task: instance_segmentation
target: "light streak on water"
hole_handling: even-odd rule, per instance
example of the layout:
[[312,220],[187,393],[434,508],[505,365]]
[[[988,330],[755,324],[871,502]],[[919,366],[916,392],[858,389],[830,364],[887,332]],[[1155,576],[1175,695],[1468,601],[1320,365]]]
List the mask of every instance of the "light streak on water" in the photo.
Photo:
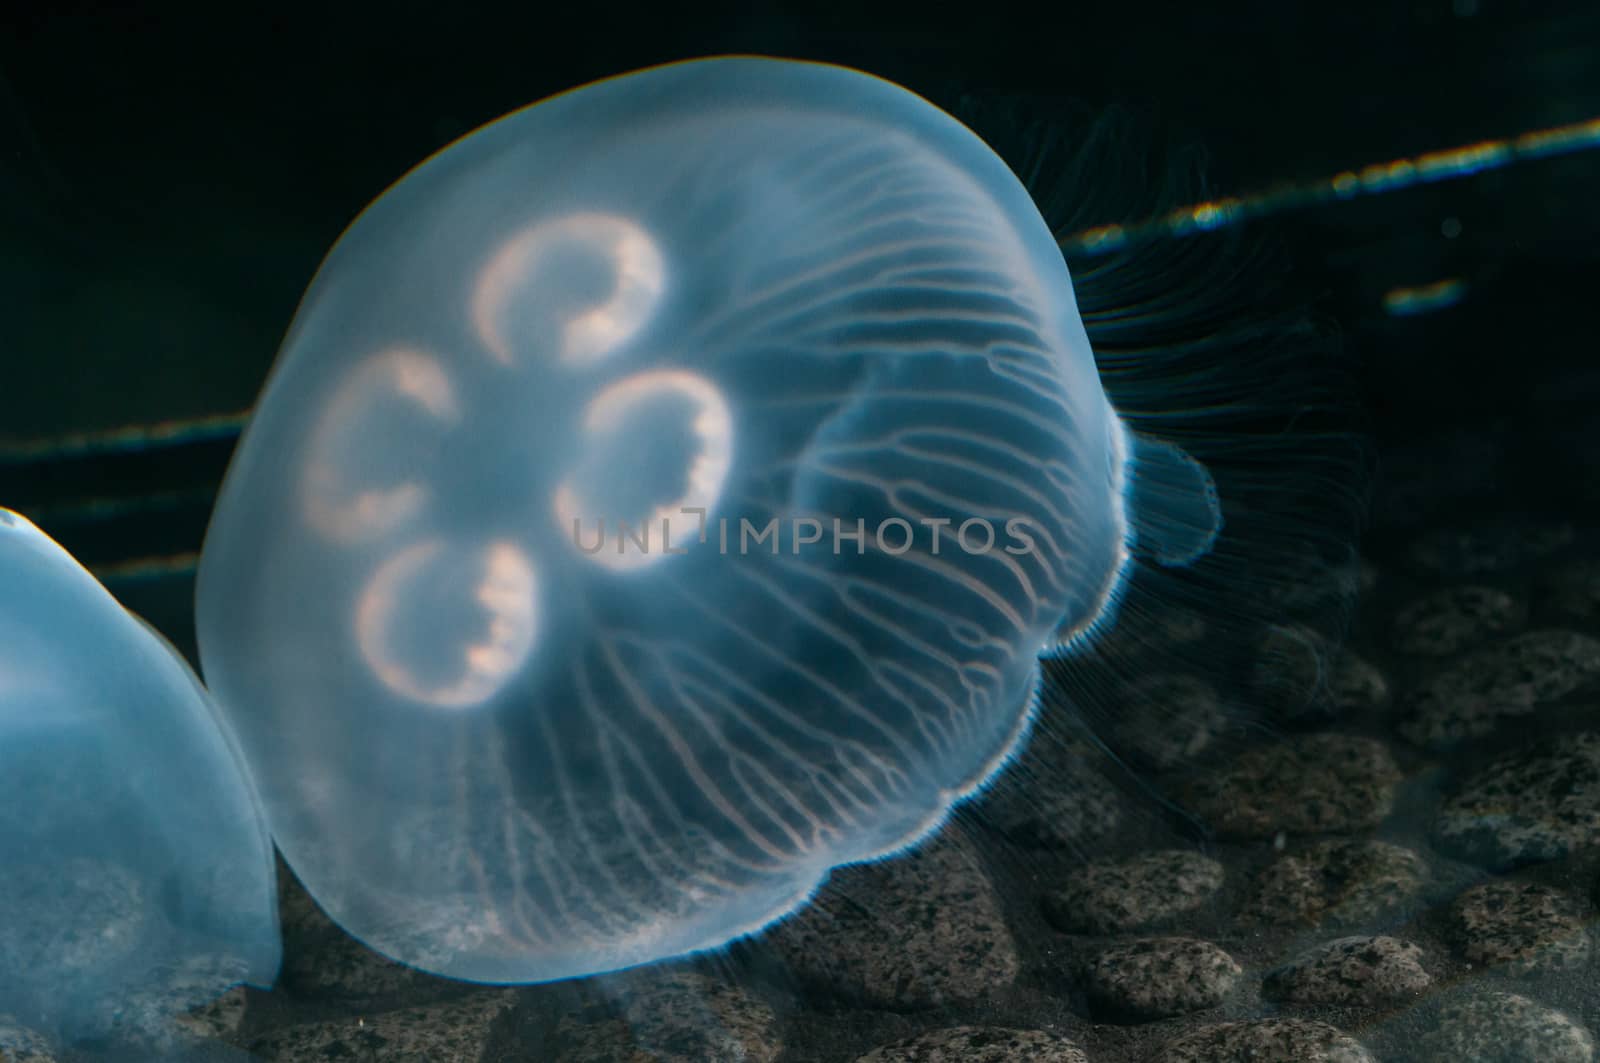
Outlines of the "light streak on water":
[[1392,316],[1412,316],[1437,310],[1456,304],[1464,297],[1467,285],[1458,278],[1446,278],[1425,285],[1410,287],[1398,287],[1390,290],[1383,296],[1383,307]]
[[1280,212],[1471,176],[1524,162],[1600,147],[1600,117],[1584,121],[1373,164],[1318,179],[1281,185],[1254,193],[1191,204],[1132,224],[1095,226],[1061,237],[1058,243],[1070,256],[1110,253],[1138,243],[1211,231]]

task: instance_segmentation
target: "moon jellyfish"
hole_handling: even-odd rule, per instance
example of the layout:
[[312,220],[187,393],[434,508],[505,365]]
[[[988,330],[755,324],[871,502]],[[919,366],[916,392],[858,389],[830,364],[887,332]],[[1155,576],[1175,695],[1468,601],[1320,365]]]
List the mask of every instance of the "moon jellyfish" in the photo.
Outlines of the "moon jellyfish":
[[1017,176],[972,131],[916,95],[866,74],[810,63],[744,58],[674,64],[582,87],[493,122],[424,162],[369,206],[334,246],[304,298],[225,482],[199,566],[197,621],[204,675],[240,737],[281,851],[321,906],[359,940],[408,964],[467,980],[528,983],[602,972],[723,945],[796,911],[836,866],[887,856],[923,839],[1016,753],[1028,730],[1044,657],[1069,654],[1109,617],[1132,553],[1177,566],[1204,556],[1219,530],[1219,504],[1207,470],[1174,445],[1128,431],[1104,393],[1060,248]]
[[0,508],[0,913],[0,1014],[59,1041],[141,1046],[143,1055],[181,1044],[166,1021],[242,982],[269,984],[276,974],[280,953],[272,851],[261,809],[236,746],[189,667],[161,637],[125,610],[59,546],[18,515]]

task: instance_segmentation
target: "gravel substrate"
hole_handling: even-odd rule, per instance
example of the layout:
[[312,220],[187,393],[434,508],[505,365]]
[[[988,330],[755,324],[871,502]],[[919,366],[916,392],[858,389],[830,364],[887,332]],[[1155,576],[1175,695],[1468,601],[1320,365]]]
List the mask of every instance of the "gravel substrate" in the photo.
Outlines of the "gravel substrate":
[[[1294,628],[1262,633],[1258,643],[1285,681],[1268,683],[1259,666],[1238,681],[1261,689],[1318,689],[1320,697],[1270,726],[1240,727],[1225,677],[1204,673],[1204,656],[1180,651],[1204,635],[1175,635],[1160,645],[1179,650],[1150,669],[1109,687],[1126,712],[1109,720],[1111,743],[1127,753],[1119,764],[1087,742],[1040,725],[1054,737],[1029,748],[1018,769],[953,819],[936,839],[899,859],[837,871],[812,905],[757,939],[729,951],[623,975],[531,988],[469,985],[436,979],[381,959],[331,924],[283,869],[284,974],[274,991],[238,990],[202,1011],[185,1025],[203,1041],[190,1058],[239,1058],[220,1053],[223,1043],[281,1063],[332,1059],[436,1063],[1215,1063],[1215,1061],[1593,1061],[1600,997],[1593,942],[1600,865],[1600,531],[1575,520],[1482,515],[1482,505],[1453,504],[1440,512],[1467,515],[1384,523],[1370,540],[1358,581],[1364,590],[1348,645],[1342,650]],[[0,1049],[16,1060],[51,1060],[48,1048],[15,1023],[0,1023]],[[1426,509],[1427,485],[1415,483],[1406,498]]]

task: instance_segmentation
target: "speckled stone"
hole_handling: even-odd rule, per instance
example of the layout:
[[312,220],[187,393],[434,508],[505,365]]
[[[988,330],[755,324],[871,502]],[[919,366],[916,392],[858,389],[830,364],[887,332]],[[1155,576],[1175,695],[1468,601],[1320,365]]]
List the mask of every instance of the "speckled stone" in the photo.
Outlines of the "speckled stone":
[[244,1015],[242,991],[234,991],[217,999],[215,987],[240,981],[247,972],[237,960],[202,953],[151,971],[141,984],[119,997],[103,1032],[129,1046],[129,1054],[145,1053],[154,1058],[178,1057],[186,1048],[235,1033]]
[[283,969],[278,975],[277,987],[297,996],[327,997],[364,1002],[408,1002],[431,981],[439,982],[422,971],[383,958],[342,930],[314,901],[282,860],[278,865],[278,920],[283,928]]
[[1176,673],[1157,673],[1138,678],[1124,685],[1117,694],[1114,717],[1107,729],[1106,741],[1121,757],[1140,766],[1160,771],[1186,764],[1208,749],[1227,726],[1227,717],[1215,688],[1200,677]]
[[1374,739],[1336,734],[1306,735],[1245,752],[1232,761],[1194,774],[1179,790],[1180,801],[1222,835],[1235,838],[1270,838],[1279,833],[1294,834],[1348,832],[1375,827],[1390,813],[1400,773],[1385,744]]
[[1148,624],[1151,634],[1165,644],[1176,646],[1193,644],[1205,637],[1209,629],[1208,623],[1202,614],[1179,605],[1168,605],[1151,617]]
[[1151,1063],[1374,1063],[1373,1056],[1360,1042],[1332,1026],[1321,1022],[1288,1018],[1273,1018],[1250,1021],[1230,1022],[1205,1026],[1169,1041],[1149,1057]]
[[966,846],[948,836],[906,855],[884,862],[836,869],[821,893],[794,918],[778,925],[767,938],[797,974],[832,993],[891,1007],[913,1008],[978,997],[1014,981],[1020,968],[1016,944],[1001,915],[999,898],[976,858]]
[[0,1015],[0,1063],[57,1063],[58,1058],[52,1051],[48,1041],[41,1035],[19,1024],[10,1015]]
[[1540,599],[1552,609],[1572,617],[1591,621],[1600,619],[1600,559],[1585,559],[1557,567],[1539,582]]
[[321,909],[282,862],[278,866],[279,914],[285,944],[283,964],[277,985],[290,994],[375,1005],[382,1011],[385,1004],[414,1003],[451,994],[458,984],[384,958],[363,945],[334,923]]
[[383,1063],[476,1063],[484,1054],[492,1024],[515,1003],[515,991],[481,988],[449,1003],[287,1027],[261,1038],[251,1047],[274,1063],[326,1063],[331,1060]]
[[691,971],[653,968],[594,980],[589,985],[589,995],[596,1005],[560,1017],[551,1043],[542,1045],[541,1059],[630,1063],[770,1063],[780,1055],[784,1047],[775,1013],[764,1001],[744,989]]
[[1384,841],[1323,841],[1279,858],[1257,874],[1240,913],[1247,918],[1275,925],[1328,926],[1353,925],[1372,921],[1418,896],[1429,876],[1426,860],[1411,850]]
[[1115,863],[1091,864],[1068,875],[1061,888],[1046,895],[1043,908],[1053,925],[1068,933],[1110,934],[1152,928],[1203,905],[1216,894],[1224,882],[1224,869],[1219,862],[1189,850],[1156,851]]
[[1439,1009],[1432,1027],[1413,1043],[1418,1063],[1588,1063],[1596,1056],[1592,1036],[1569,1016],[1516,994],[1478,990]]
[[857,1058],[856,1063],[1088,1063],[1088,1057],[1072,1041],[1044,1031],[987,1026],[960,1026],[925,1033],[881,1046]]
[[[31,919],[0,918],[0,949],[8,958],[7,968],[26,969],[48,965],[57,970],[92,971],[98,968],[115,968],[137,950],[157,908],[136,876],[116,863],[79,857],[48,868],[12,861],[0,862],[0,895],[29,912]],[[86,905],[99,916],[93,922],[82,919],[82,908],[71,906],[73,901]]]
[[1518,517],[1503,517],[1484,521],[1468,527],[1435,529],[1418,537],[1411,549],[1412,559],[1426,569],[1443,574],[1468,576],[1507,572],[1559,550],[1573,541],[1575,534],[1573,526],[1565,521],[1531,521]]
[[1521,975],[1576,968],[1587,962],[1591,951],[1584,921],[1573,898],[1541,885],[1510,881],[1493,881],[1471,888],[1457,898],[1449,910],[1452,941],[1464,959],[1473,964],[1491,967],[1504,974]]
[[1284,576],[1266,589],[1271,599],[1288,612],[1304,615],[1342,608],[1352,602],[1371,572],[1364,571],[1360,558],[1340,547],[1332,557],[1326,551],[1307,547],[1298,558],[1289,558]]
[[1084,979],[1091,1004],[1099,1014],[1114,1018],[1154,1019],[1201,1010],[1220,1004],[1237,982],[1243,970],[1222,948],[1210,942],[1191,938],[1163,937],[1122,942],[1101,948],[1085,966]]
[[1496,636],[1510,635],[1525,622],[1526,610],[1512,594],[1497,588],[1468,584],[1437,590],[1415,599],[1399,610],[1393,622],[1391,644],[1400,652],[1417,656],[1445,657],[1480,644]]
[[1415,997],[1427,989],[1432,981],[1422,963],[1423,953],[1419,946],[1394,937],[1345,937],[1315,946],[1266,976],[1262,991],[1267,998],[1302,1003],[1342,1005],[1381,1005]]
[[1391,693],[1387,679],[1374,664],[1309,627],[1298,625],[1282,625],[1270,627],[1257,645],[1249,683],[1257,700],[1283,721],[1297,723],[1317,718],[1357,713],[1387,704]]
[[1003,774],[975,805],[975,813],[985,823],[1023,846],[1081,851],[1114,834],[1127,818],[1126,800],[1098,769],[1105,761],[1077,753],[1064,753],[1046,761],[1041,752],[1042,742],[1031,743],[1017,767]]
[[[1161,595],[1145,585],[1152,577],[1152,572],[1140,572],[1140,595],[1147,594],[1163,602],[1160,609],[1118,610],[1114,622],[1101,628],[1096,634],[1094,641],[1096,652],[1124,659],[1137,658],[1152,652],[1159,657],[1180,647],[1191,646],[1207,637],[1210,627],[1208,618],[1212,612],[1199,610]],[[1156,580],[1169,578],[1156,574]]]
[[1494,868],[1555,859],[1600,842],[1600,734],[1588,733],[1568,736],[1519,750],[1495,761],[1467,781],[1442,806],[1434,821],[1434,836],[1441,849]]
[[1348,649],[1343,649],[1334,666],[1330,683],[1329,694],[1333,710],[1338,715],[1358,713],[1380,708],[1388,703],[1391,695],[1389,681],[1378,667],[1368,659]]
[[236,1034],[242,1026],[247,1007],[247,990],[242,986],[236,986],[215,1000],[200,1006],[178,1017],[176,1021],[180,1026],[197,1036],[208,1038],[225,1038]]
[[1271,626],[1261,636],[1255,648],[1249,683],[1254,699],[1280,719],[1295,720],[1329,711],[1333,648],[1321,634],[1307,627],[1292,624]]
[[1507,718],[1531,714],[1545,704],[1567,696],[1600,679],[1600,640],[1571,631],[1553,629],[1533,631],[1465,656],[1422,683],[1412,696],[1409,716],[1397,727],[1402,736],[1416,744],[1437,748],[1489,734]]

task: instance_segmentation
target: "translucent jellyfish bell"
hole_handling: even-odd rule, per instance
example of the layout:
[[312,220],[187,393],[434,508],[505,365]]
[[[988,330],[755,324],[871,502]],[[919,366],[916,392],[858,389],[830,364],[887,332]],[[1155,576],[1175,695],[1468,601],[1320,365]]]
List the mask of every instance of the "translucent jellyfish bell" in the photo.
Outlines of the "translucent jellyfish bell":
[[280,956],[272,850],[262,813],[239,754],[190,669],[161,637],[127,612],[62,549],[22,517],[0,510],[0,1014],[62,1041],[138,1041],[146,1055],[175,1040],[163,1021],[242,982],[271,984]]
[[835,866],[889,854],[922,838],[1013,755],[1028,728],[1042,653],[1056,653],[1107,614],[1132,543],[1177,564],[1205,553],[1220,520],[1207,473],[1180,451],[1127,433],[1104,396],[1061,253],[1023,186],[975,134],[913,93],[838,67],[759,58],[678,63],[598,83],[519,111],[455,143],[389,189],[341,237],[306,295],[225,485],[201,559],[197,624],[206,678],[240,733],[281,850],[322,907],[377,950],[438,973],[482,981],[539,981],[604,971],[721,945],[796,910]]

